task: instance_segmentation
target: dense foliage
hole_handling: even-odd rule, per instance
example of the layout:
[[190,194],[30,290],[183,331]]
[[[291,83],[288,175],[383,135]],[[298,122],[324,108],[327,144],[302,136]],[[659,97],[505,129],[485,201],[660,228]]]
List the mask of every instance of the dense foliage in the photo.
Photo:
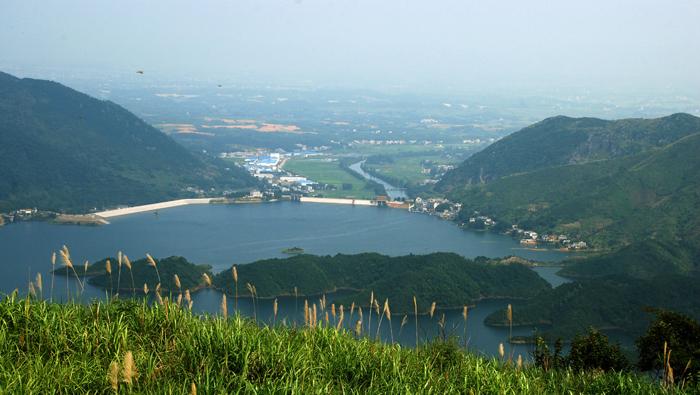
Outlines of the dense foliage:
[[637,346],[639,353],[639,360],[638,367],[643,370],[651,370],[659,372],[664,369],[664,353],[670,351],[669,363],[675,373],[676,381],[689,380],[700,381],[700,332],[700,323],[692,318],[676,312],[657,310],[655,319],[644,335],[637,340]]
[[0,195],[0,212],[29,207],[59,211],[65,210],[83,212],[91,209],[122,204],[129,205],[145,203],[193,195],[185,191],[187,187],[222,190],[245,187],[253,182],[246,172],[234,166],[227,170],[213,159],[195,156],[165,135],[114,103],[93,98],[56,83],[42,80],[20,79],[0,72]]
[[514,364],[464,353],[453,344],[438,342],[414,349],[374,342],[365,338],[357,340],[346,331],[322,326],[315,329],[296,327],[262,327],[237,315],[231,318],[197,316],[171,302],[150,307],[144,303],[127,300],[87,305],[57,304],[20,299],[13,295],[0,301],[0,393],[195,393],[267,393],[503,393],[622,393],[635,394],[658,393],[691,393],[698,388],[690,387],[668,389],[650,377],[631,373],[578,372],[566,369],[545,371],[529,364],[519,367]]
[[505,176],[530,172],[544,168],[572,164],[579,164],[637,154],[643,152],[667,145],[691,134],[700,132],[700,118],[687,114],[679,113],[658,119],[629,119],[610,121],[592,118],[573,118],[562,116],[549,118],[525,128],[502,139],[464,161],[458,168],[448,173],[438,187],[444,190],[450,190],[466,185],[492,181]]
[[[283,259],[270,259],[237,266],[241,294],[246,292],[245,283],[255,284],[258,296],[267,297],[282,295],[293,295],[295,286],[299,295],[315,295],[341,289],[349,290],[351,295],[341,297],[339,301],[362,304],[369,303],[370,293],[374,292],[376,299],[390,298],[393,313],[413,311],[413,296],[417,296],[420,312],[425,312],[434,300],[442,307],[460,307],[482,298],[496,297],[527,298],[549,289],[548,283],[527,267],[518,263],[511,264],[484,258],[469,260],[453,253],[440,253],[391,257],[374,253],[326,256],[300,255]],[[215,275],[214,285],[230,294],[236,292],[231,270]]]
[[[700,317],[700,282],[698,278],[681,275],[667,274],[645,280],[624,276],[608,276],[568,283],[544,292],[529,300],[514,304],[513,313],[513,321],[515,325],[548,324],[547,332],[552,338],[561,337],[568,339],[592,326],[599,329],[618,330],[634,338],[642,334],[649,323],[651,318],[647,311],[649,307],[671,309],[688,314],[694,317]],[[489,316],[485,321],[492,325],[506,325],[505,311],[499,311]]]

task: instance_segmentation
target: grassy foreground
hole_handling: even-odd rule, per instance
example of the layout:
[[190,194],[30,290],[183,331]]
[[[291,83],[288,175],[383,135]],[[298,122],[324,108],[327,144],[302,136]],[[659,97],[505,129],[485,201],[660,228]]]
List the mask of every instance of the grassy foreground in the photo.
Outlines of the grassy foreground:
[[[230,318],[197,316],[171,302],[153,306],[129,300],[87,305],[64,305],[19,298],[13,294],[0,301],[0,393],[129,393],[191,393],[195,386],[197,393],[563,393],[657,393],[666,391],[652,379],[629,373],[577,373],[570,371],[545,372],[527,365],[520,369],[510,364],[465,353],[449,343],[432,343],[416,350],[365,340],[356,340],[353,334],[329,328],[258,327],[253,321],[236,316]],[[132,354],[134,369],[129,369],[128,353]],[[115,379],[119,380],[118,389],[114,390]],[[130,385],[124,380],[133,375]],[[110,383],[110,364],[113,378]]]

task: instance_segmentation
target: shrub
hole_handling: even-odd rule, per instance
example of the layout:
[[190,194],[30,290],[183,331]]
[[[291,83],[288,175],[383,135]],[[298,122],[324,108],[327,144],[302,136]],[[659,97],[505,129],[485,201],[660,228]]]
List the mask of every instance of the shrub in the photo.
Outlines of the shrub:
[[590,370],[597,369],[605,371],[620,371],[629,369],[630,365],[628,360],[622,352],[618,344],[610,344],[608,338],[598,330],[591,327],[585,335],[578,335],[573,339],[570,352],[566,360],[567,364],[572,368],[578,370]]

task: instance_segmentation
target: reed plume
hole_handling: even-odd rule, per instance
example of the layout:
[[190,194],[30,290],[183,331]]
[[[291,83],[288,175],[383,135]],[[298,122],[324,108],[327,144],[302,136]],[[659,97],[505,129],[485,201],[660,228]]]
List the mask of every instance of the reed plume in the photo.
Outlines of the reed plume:
[[123,256],[123,260],[125,265],[129,271],[131,279],[132,289],[132,296],[135,297],[136,295],[136,291],[135,286],[132,269],[132,264],[127,255],[125,253]]
[[468,344],[467,339],[467,327],[468,313],[468,309],[467,305],[464,305],[463,308],[462,315],[464,323],[463,332],[463,336],[465,347],[466,349]]
[[355,326],[355,334],[356,338],[359,338],[361,336],[362,328],[362,320],[357,320]]
[[195,383],[193,381],[191,384],[190,391],[190,395],[197,395],[197,388]]
[[324,318],[325,316],[325,326],[328,327],[329,325],[329,315],[328,311],[325,311]]
[[304,303],[304,322],[306,326],[309,326],[309,311],[308,300],[305,300]]
[[[71,269],[82,290],[83,289],[83,285],[78,276],[70,257],[70,253],[67,247],[64,245],[60,252],[63,263],[66,270]],[[66,275],[66,281],[67,299],[70,293],[69,288],[69,281]]]
[[31,297],[34,298],[37,296],[34,284],[34,282],[30,281],[28,284],[28,292]]
[[504,344],[501,342],[498,347],[498,353],[501,360],[502,362],[503,360],[505,355]]
[[520,353],[517,358],[516,367],[517,370],[521,370],[523,366],[523,361],[522,356]]
[[207,273],[203,273],[202,278],[204,282],[207,287],[211,287],[212,283],[211,279]]
[[144,283],[143,290],[144,291],[144,295],[148,295],[149,291],[149,289],[147,283]]
[[317,311],[317,306],[314,302],[313,307],[312,320],[313,322],[312,327],[315,328],[317,327],[317,318],[318,320]]
[[181,282],[179,276],[176,274],[174,274],[173,277],[174,283],[175,285],[178,289],[181,294],[182,291],[181,286]]
[[275,298],[273,304],[273,326],[275,326],[278,312],[278,302],[277,298]]
[[436,310],[436,302],[432,302],[429,313],[431,319],[432,319]]
[[87,274],[89,266],[89,262],[90,261],[86,260],[83,265],[84,269],[83,279],[83,283],[85,284],[87,280]]
[[407,324],[408,320],[408,315],[404,315],[401,322],[400,327],[399,333],[398,334],[399,338],[400,338],[402,331],[403,327]]
[[38,290],[40,294],[40,297],[43,301],[43,282],[42,277],[40,272],[38,273],[37,273],[35,281],[36,285],[36,287]]
[[222,315],[224,319],[225,320],[226,320],[228,316],[227,301],[226,294],[224,293],[222,294],[221,307]]
[[344,309],[343,305],[340,305],[339,310],[339,318],[336,327],[336,331],[339,331],[342,326],[344,318]]
[[334,303],[332,303],[331,308],[332,315],[334,324],[335,326],[336,320],[336,308]]
[[393,334],[393,328],[391,318],[391,313],[389,304],[388,299],[386,299],[384,305],[384,313],[386,317],[389,322],[390,328],[390,333],[391,341],[392,345],[394,343]]
[[508,303],[506,314],[509,327],[509,335],[508,340],[510,352],[509,361],[512,361],[513,354],[514,352],[512,342],[512,332],[513,314],[512,305]]
[[116,392],[118,391],[119,381],[119,366],[118,362],[114,361],[112,361],[109,366],[108,375],[108,380],[112,389]]
[[255,286],[251,285],[250,283],[246,283],[246,286],[250,293],[253,304],[254,316],[254,321],[258,322],[257,321],[257,314],[256,303],[255,299],[256,291]]
[[178,307],[181,307],[182,303],[183,296],[182,293],[179,293],[177,299],[177,303]]
[[355,303],[354,300],[351,304],[350,310],[350,314],[349,321],[352,321],[353,315],[355,308]]
[[[381,324],[384,316],[384,312],[380,313],[379,306],[379,305],[376,299],[375,300],[375,310],[379,319],[376,333],[375,338],[379,340],[379,336]],[[385,307],[387,302],[385,300]]]
[[122,375],[122,381],[126,383],[127,385],[132,386],[133,382],[137,375],[137,371],[135,365],[133,355],[131,351],[127,351],[124,356],[123,360]]
[[117,261],[118,267],[118,274],[117,291],[116,289],[117,295],[119,295],[120,291],[120,285],[121,271],[123,260],[123,255],[121,251],[118,251],[118,257]]
[[368,313],[369,311],[368,324],[368,333],[371,338],[371,323],[372,313],[372,309],[374,302],[374,293],[375,292],[371,291],[369,304]]
[[413,297],[414,314],[415,320],[415,335],[416,349],[418,346],[418,313],[417,300],[415,294]]
[[148,263],[148,265],[154,268],[156,272],[158,280],[158,283],[161,283],[161,279],[159,273],[157,265],[157,263],[153,257],[151,255],[147,253],[146,256]]
[[232,268],[232,275],[234,283],[235,288],[234,303],[234,308],[236,312],[238,309],[237,305],[238,295],[238,274],[237,269],[235,265],[233,265]]
[[55,270],[56,258],[56,254],[55,250],[52,254],[51,259],[52,270],[51,271],[52,276],[51,277],[51,281],[50,300],[52,303],[53,299],[53,294],[54,284]]
[[105,268],[106,272],[109,277],[110,281],[110,298],[113,293],[112,271],[111,267],[111,263],[109,259],[106,260]]
[[187,289],[186,292],[185,296],[188,303],[188,310],[191,311],[193,306],[193,300],[191,299],[189,289]]

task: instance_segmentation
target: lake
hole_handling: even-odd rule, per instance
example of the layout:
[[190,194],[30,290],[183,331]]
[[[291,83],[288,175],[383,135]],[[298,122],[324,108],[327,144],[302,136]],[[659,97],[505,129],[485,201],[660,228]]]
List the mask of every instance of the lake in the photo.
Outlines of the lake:
[[[296,202],[278,202],[258,204],[217,205],[198,205],[178,207],[154,213],[143,213],[110,219],[111,224],[99,227],[57,225],[44,222],[22,222],[0,227],[0,291],[8,293],[15,289],[26,290],[29,280],[39,271],[44,277],[44,290],[48,293],[50,278],[50,255],[64,244],[68,246],[77,265],[86,260],[92,262],[123,251],[133,259],[142,258],[147,252],[156,257],[180,255],[193,262],[210,264],[215,272],[227,269],[234,263],[242,264],[265,258],[284,257],[282,249],[294,246],[304,248],[306,252],[319,255],[373,251],[389,255],[422,254],[439,251],[455,252],[466,257],[484,256],[495,257],[511,255],[551,262],[565,258],[568,254],[557,251],[535,251],[521,248],[517,240],[497,234],[462,230],[453,223],[430,216],[397,209]],[[505,330],[483,326],[483,318],[495,309],[504,307],[507,301],[483,301],[470,314],[468,325],[472,347],[488,354],[496,353],[498,341],[503,341]],[[195,294],[195,311],[217,312],[221,297],[218,292],[207,290]],[[398,337],[400,322],[399,316],[393,324],[396,338],[408,345],[415,343],[415,326],[409,322]],[[565,280],[555,274],[557,268],[542,267],[534,269],[555,286]],[[461,333],[461,312],[447,311],[446,316],[447,327]],[[281,301],[280,315],[291,319],[304,317],[294,311],[289,299]],[[419,324],[422,339],[434,336],[436,325],[434,321]],[[260,318],[267,319],[271,314],[271,301],[260,301]],[[54,294],[65,296],[66,282],[57,276]],[[104,291],[87,286],[86,297],[104,298]],[[249,299],[238,301],[243,314],[253,312]],[[530,327],[514,330],[514,335],[530,334]],[[77,284],[68,282],[74,292]]]

